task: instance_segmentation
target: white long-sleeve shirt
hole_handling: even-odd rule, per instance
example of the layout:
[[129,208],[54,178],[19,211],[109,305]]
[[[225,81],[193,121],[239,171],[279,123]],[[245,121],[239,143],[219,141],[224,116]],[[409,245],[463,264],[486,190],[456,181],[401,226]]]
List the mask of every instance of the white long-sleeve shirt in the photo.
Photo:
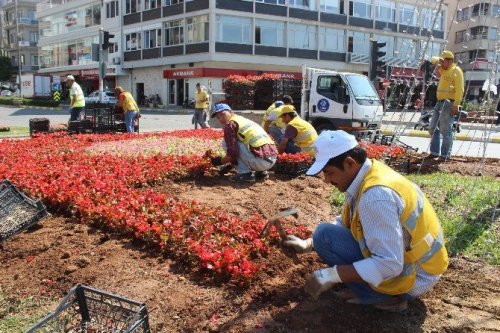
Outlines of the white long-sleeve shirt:
[[[402,212],[405,205],[403,199],[393,190],[384,186],[374,186],[363,193],[359,201],[358,213],[363,230],[366,245],[372,255],[359,261],[353,263],[354,267],[363,280],[377,287],[382,281],[396,277],[402,272],[404,260],[404,249],[410,247],[410,236],[402,226],[400,221]],[[413,296],[418,296],[430,290],[437,282],[440,276],[428,274],[416,263],[416,282],[409,294]],[[357,200],[357,196],[360,186],[372,163],[368,158],[346,192],[346,203],[349,203],[353,210]]]

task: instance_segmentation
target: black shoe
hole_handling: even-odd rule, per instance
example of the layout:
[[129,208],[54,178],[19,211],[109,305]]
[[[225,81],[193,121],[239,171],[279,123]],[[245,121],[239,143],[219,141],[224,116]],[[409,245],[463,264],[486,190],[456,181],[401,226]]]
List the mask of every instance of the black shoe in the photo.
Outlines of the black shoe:
[[230,181],[237,182],[246,182],[251,183],[255,182],[255,178],[254,174],[250,172],[251,173],[244,173],[238,174],[229,178]]
[[258,179],[263,180],[268,178],[269,176],[269,175],[268,171],[256,171],[255,174],[255,178]]
[[221,176],[225,175],[230,172],[233,167],[233,165],[231,164],[227,164],[225,165],[220,167],[219,171],[218,172],[219,175]]

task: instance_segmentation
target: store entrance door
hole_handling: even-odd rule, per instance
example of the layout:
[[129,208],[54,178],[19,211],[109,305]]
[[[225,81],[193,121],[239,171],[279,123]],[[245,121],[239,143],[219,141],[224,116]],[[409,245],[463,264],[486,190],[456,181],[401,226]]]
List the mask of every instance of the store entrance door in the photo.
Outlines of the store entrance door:
[[184,79],[177,79],[177,104],[178,106],[182,106],[184,102],[185,99],[184,95]]

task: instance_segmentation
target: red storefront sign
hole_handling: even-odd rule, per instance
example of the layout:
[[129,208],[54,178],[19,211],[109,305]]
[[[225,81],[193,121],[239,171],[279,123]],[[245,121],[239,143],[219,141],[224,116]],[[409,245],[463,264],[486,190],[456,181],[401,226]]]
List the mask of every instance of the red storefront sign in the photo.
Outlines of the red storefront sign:
[[410,68],[393,67],[391,71],[391,78],[396,78],[394,79],[403,78],[411,79],[413,78],[417,78],[421,79],[422,78],[422,74],[418,69]]
[[207,68],[189,68],[185,69],[181,69],[163,70],[163,78],[168,79],[181,79],[185,78],[206,77],[212,77],[225,78],[231,75],[241,75],[245,76],[252,75],[259,75],[265,73],[273,74],[277,74],[284,78],[295,79],[300,80],[302,77],[301,73],[286,72],[268,71],[262,71],[242,69],[229,69]]

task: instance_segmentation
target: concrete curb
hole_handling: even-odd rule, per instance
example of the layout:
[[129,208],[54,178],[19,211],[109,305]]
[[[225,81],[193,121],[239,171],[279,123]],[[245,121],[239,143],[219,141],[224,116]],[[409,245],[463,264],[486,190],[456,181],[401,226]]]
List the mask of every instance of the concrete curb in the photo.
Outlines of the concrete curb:
[[[404,130],[403,132],[397,133],[401,136],[417,137],[426,138],[430,138],[430,134],[426,131],[410,130]],[[456,133],[454,137],[455,140],[463,141],[484,142],[483,138],[477,137],[477,138],[472,136],[467,133]],[[500,134],[494,134],[485,142],[492,143],[500,143]],[[396,131],[392,129],[382,129],[381,132],[385,135],[395,135]]]

